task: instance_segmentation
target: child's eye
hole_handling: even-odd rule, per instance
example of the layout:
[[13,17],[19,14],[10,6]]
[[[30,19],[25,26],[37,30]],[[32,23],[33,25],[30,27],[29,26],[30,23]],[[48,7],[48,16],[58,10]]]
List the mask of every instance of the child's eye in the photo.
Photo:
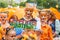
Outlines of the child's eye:
[[7,18],[7,16],[3,17],[6,18]]
[[2,17],[1,16],[1,18],[2,18]]
[[4,18],[6,18],[5,16]]
[[12,35],[11,37],[13,37]]
[[16,35],[12,35],[14,36],[10,36],[12,37],[16,37]]

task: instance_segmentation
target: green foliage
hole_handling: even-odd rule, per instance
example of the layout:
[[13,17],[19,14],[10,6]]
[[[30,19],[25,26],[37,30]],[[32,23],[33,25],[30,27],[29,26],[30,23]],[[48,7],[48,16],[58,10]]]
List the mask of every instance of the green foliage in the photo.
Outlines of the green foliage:
[[0,3],[0,8],[4,8],[9,6],[8,5],[7,2],[3,2],[5,1],[1,2]]
[[42,6],[44,8],[56,7],[57,2],[54,0],[36,0],[37,2],[37,6]]
[[27,0],[26,2],[33,3],[31,2],[35,2],[35,0]]
[[18,5],[21,6],[25,7],[26,2],[22,2]]
[[20,4],[13,3],[15,4],[12,4],[13,7],[16,7]]
[[18,6],[18,4],[13,1],[15,0],[11,0],[9,4],[14,7]]

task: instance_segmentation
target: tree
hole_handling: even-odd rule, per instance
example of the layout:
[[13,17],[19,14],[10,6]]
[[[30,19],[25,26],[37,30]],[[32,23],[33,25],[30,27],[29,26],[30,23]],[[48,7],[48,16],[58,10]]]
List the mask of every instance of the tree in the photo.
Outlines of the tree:
[[57,3],[56,1],[52,1],[52,0],[49,1],[47,0],[45,4],[44,2],[44,6],[45,8],[56,7]]
[[14,7],[16,7],[20,5],[16,3],[15,3],[11,5]]
[[25,7],[26,2],[22,2],[18,5],[21,6]]
[[31,3],[35,1],[36,0],[28,0],[25,2],[27,2]]
[[36,0],[37,2],[37,6],[39,6],[45,8],[56,7],[57,2],[55,1],[57,0]]
[[5,1],[0,1],[0,8],[3,8],[8,7],[8,3]]

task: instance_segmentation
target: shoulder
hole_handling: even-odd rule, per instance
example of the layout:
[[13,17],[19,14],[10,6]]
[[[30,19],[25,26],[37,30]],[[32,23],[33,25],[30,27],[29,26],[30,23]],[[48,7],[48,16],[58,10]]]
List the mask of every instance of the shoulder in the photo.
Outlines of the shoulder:
[[6,27],[10,27],[10,24],[8,23],[6,23]]
[[22,20],[26,20],[23,18],[19,19]]
[[33,18],[29,21],[37,21],[37,20]]
[[48,29],[52,29],[50,25],[47,24],[46,26]]
[[6,25],[10,26],[9,22],[8,24],[7,22]]

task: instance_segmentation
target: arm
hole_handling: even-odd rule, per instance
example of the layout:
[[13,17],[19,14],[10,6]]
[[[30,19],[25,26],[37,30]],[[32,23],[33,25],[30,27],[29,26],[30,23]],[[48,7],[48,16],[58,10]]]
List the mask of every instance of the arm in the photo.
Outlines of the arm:
[[54,33],[59,34],[60,28],[60,23],[58,19],[56,19],[55,22],[55,26],[56,32]]

